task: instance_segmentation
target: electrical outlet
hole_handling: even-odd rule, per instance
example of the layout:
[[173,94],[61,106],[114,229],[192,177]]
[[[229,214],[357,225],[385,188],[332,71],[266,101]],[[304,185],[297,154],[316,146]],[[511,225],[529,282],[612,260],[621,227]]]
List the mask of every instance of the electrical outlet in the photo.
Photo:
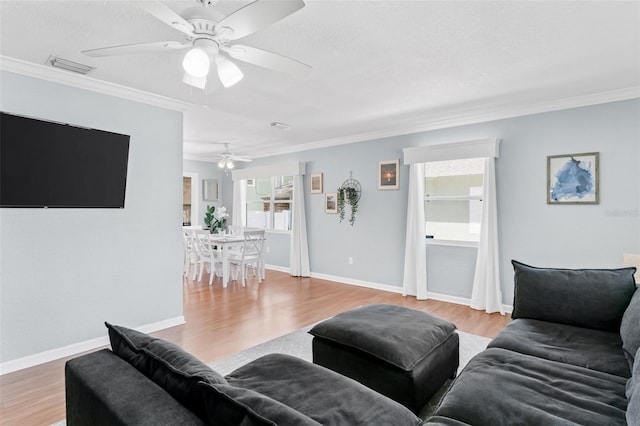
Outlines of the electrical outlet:
[[355,262],[353,262],[353,257],[348,257],[348,264],[351,265]]

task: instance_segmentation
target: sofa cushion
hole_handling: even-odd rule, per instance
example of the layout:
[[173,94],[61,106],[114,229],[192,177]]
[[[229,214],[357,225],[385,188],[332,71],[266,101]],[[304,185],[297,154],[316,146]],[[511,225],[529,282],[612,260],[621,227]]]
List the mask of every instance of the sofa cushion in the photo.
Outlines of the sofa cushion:
[[570,364],[621,376],[626,378],[630,376],[630,370],[622,349],[622,342],[617,332],[590,329],[563,324],[521,318],[513,320],[489,343],[489,347],[497,347],[551,360]]
[[[634,364],[631,378],[628,381],[626,385],[626,394],[628,401],[626,416],[627,423],[630,425],[640,425],[640,362]],[[635,358],[640,357],[640,349],[635,353]]]
[[203,388],[198,386],[198,382],[204,382],[212,384],[228,384],[224,378],[193,356],[172,343],[152,337],[146,334],[126,328],[105,323],[109,331],[109,335],[113,352],[132,365],[147,377],[160,386],[173,397],[194,412],[202,419],[206,416],[205,407],[201,404]]
[[203,388],[204,404],[206,408],[208,423],[214,425],[270,426],[320,426],[319,423],[283,404],[259,393],[249,390],[228,385],[212,384],[201,382],[200,384]]
[[626,425],[625,414],[627,403],[625,396],[625,378],[593,370],[534,357],[499,348],[489,348],[473,358],[458,377],[437,408],[435,414],[478,426],[525,425],[560,425],[575,424],[600,426]]
[[633,276],[636,268],[604,269],[562,269],[533,267],[516,261],[512,261],[515,270],[514,305],[512,318],[527,318],[573,325],[581,327],[613,331],[619,330],[622,317],[632,297],[636,287]]
[[325,368],[289,355],[279,354],[270,354],[257,359],[233,371],[226,378],[232,386],[252,390],[284,404],[323,425],[380,426],[405,426],[421,424],[421,420],[409,410],[400,404],[371,390],[359,383]]
[[632,367],[634,363],[635,355],[640,347],[640,332],[638,332],[638,327],[640,324],[640,291],[636,290],[628,306],[623,315],[620,330],[620,334],[622,341],[622,347],[629,363],[629,366]]
[[[412,370],[418,362],[425,357],[433,350],[437,348],[455,332],[456,328],[454,324],[421,311],[410,309],[395,305],[380,304],[365,306],[347,311],[339,314],[314,326],[309,332],[316,337],[331,341],[360,350],[385,361],[406,371]],[[371,323],[376,323],[376,329],[372,331]]]
[[110,426],[123,425],[150,426],[165,425],[202,426],[206,424],[194,413],[178,402],[159,386],[151,381],[131,365],[108,349],[103,349],[66,361],[65,369],[66,425]]

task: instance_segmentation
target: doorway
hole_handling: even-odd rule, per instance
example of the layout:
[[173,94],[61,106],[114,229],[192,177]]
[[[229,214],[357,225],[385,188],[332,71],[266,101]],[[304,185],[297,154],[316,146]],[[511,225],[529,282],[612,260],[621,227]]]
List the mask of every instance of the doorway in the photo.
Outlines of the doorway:
[[182,216],[183,226],[197,226],[199,222],[198,216],[199,212],[199,196],[198,198],[199,190],[199,181],[197,173],[183,173],[183,203]]

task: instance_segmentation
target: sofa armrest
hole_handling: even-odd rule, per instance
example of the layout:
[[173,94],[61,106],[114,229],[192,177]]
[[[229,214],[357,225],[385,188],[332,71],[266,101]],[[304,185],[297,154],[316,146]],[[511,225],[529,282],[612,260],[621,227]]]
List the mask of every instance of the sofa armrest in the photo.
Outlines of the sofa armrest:
[[566,269],[533,267],[516,261],[512,261],[514,268],[514,306],[512,318],[526,318],[572,325],[582,327],[610,331],[619,331],[622,317],[636,289],[634,277],[635,268],[606,269]]
[[100,426],[107,425],[204,425],[201,419],[174,399],[160,387],[148,379],[129,364],[109,350],[105,349],[69,360],[65,366],[66,413],[68,426],[85,425]]

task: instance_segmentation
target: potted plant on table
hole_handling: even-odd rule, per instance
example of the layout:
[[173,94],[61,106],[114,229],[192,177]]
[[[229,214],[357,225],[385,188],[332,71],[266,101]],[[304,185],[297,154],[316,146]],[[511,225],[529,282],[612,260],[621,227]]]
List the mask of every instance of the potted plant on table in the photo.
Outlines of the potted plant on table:
[[226,228],[226,219],[229,215],[226,212],[226,207],[222,206],[216,210],[216,206],[207,206],[204,221],[206,227],[212,234],[217,233],[224,232]]

